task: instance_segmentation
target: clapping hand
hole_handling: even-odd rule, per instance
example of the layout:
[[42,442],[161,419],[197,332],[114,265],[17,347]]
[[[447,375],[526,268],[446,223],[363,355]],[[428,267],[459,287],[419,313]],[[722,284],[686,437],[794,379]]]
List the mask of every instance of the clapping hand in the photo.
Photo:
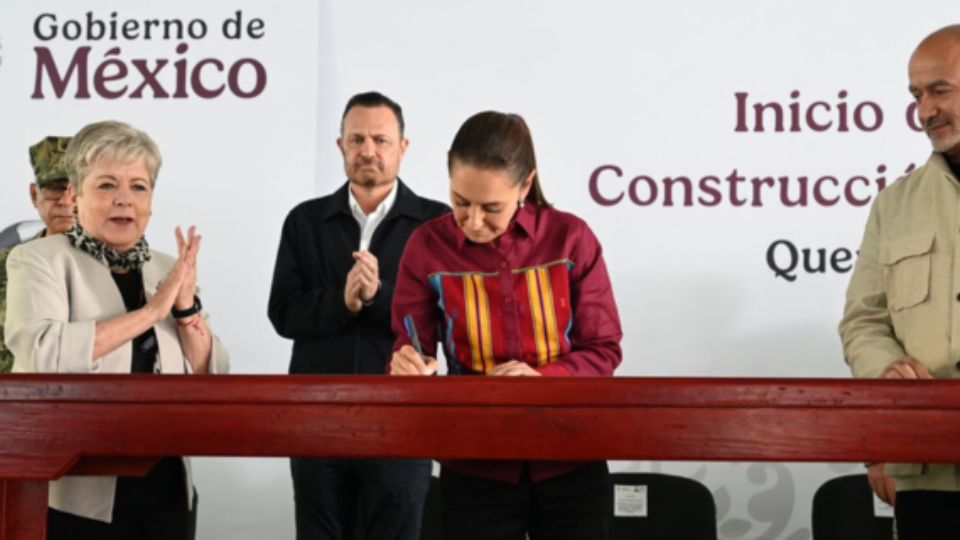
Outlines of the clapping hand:
[[364,303],[372,301],[378,293],[380,285],[378,260],[373,254],[367,251],[361,251],[352,253],[355,263],[348,274],[344,290],[344,300],[347,307],[351,312],[358,313],[362,308]]
[[178,270],[177,265],[182,267],[183,278],[174,305],[177,310],[187,310],[194,306],[196,293],[197,273],[197,257],[203,236],[196,234],[196,226],[191,226],[185,239],[179,226],[175,230],[178,248],[178,259],[171,273]]
[[177,260],[167,276],[160,285],[156,293],[150,300],[147,305],[153,312],[157,321],[166,318],[174,307],[181,310],[190,309],[194,304],[194,299],[196,291],[196,261],[202,237],[196,234],[195,227],[190,227],[186,240],[178,226],[176,233],[179,255]]

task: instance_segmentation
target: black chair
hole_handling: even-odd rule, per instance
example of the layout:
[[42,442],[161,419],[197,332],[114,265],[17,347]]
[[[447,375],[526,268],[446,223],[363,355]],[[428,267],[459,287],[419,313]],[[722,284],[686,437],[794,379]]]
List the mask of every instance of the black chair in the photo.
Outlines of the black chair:
[[611,477],[611,489],[616,497],[616,486],[646,486],[646,517],[617,517],[616,511],[612,520],[610,539],[616,540],[717,540],[716,508],[712,495],[708,488],[699,482],[689,478],[657,473],[612,473]]
[[435,476],[431,476],[429,489],[425,504],[421,532],[421,540],[442,540],[442,519],[441,498],[439,478]]
[[814,540],[893,540],[893,517],[875,517],[873,494],[868,482],[866,474],[855,474],[831,479],[823,484],[814,494],[812,513],[812,531]]

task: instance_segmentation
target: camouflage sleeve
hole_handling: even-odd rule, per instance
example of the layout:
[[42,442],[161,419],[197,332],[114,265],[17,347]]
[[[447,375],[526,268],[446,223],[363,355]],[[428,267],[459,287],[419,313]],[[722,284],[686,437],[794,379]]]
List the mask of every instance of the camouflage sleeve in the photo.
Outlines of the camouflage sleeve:
[[0,374],[7,373],[11,371],[13,363],[13,355],[7,348],[4,341],[4,325],[6,317],[6,291],[7,285],[6,262],[7,256],[11,250],[8,249],[0,250]]

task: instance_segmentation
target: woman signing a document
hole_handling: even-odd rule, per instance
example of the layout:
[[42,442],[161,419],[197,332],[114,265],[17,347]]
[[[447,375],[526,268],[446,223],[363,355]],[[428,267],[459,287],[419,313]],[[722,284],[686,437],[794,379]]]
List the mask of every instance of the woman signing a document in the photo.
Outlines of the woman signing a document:
[[[453,213],[424,224],[410,237],[399,267],[393,307],[393,328],[398,337],[390,367],[392,375],[430,375],[437,371],[436,344],[442,343],[450,374],[497,376],[611,376],[621,360],[621,326],[600,243],[583,220],[549,206],[541,189],[530,130],[519,115],[484,111],[469,118],[460,128],[447,155]],[[606,462],[502,461],[459,460],[442,462],[443,537],[465,539],[563,538],[606,539],[607,517],[611,511]],[[412,346],[412,328],[418,329],[422,355]]]

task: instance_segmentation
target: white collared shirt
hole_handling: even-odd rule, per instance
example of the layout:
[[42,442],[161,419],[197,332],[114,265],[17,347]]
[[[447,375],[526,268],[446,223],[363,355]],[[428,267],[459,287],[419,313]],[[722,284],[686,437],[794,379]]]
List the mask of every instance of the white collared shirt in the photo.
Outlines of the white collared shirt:
[[377,208],[367,216],[364,212],[353,193],[352,186],[348,189],[348,203],[352,214],[357,221],[361,230],[359,251],[368,251],[370,242],[376,229],[383,220],[395,202],[397,191],[397,181],[395,181],[391,190]]

